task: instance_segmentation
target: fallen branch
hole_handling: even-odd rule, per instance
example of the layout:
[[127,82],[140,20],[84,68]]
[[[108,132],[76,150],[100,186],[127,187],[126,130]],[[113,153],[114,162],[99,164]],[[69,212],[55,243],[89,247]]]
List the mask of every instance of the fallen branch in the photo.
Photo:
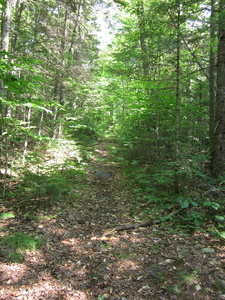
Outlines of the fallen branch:
[[162,223],[173,217],[181,212],[184,209],[180,209],[172,213],[165,217],[164,217],[159,220],[148,220],[144,222],[138,224],[133,224],[123,225],[111,228],[105,230],[104,233],[105,235],[110,234],[116,231],[120,231],[127,230],[137,229],[141,227],[146,227],[151,226],[153,225]]
[[152,225],[161,223],[160,221],[156,220],[148,220],[148,221],[138,224],[130,224],[126,225],[118,226],[114,228],[116,231],[120,231],[127,230],[136,229],[140,227],[147,227]]

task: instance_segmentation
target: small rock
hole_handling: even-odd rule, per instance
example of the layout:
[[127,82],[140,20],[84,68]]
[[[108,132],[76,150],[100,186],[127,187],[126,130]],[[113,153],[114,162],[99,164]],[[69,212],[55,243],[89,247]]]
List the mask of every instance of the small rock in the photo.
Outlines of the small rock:
[[148,268],[148,272],[153,276],[157,276],[157,267],[152,265],[153,266],[149,266]]
[[93,172],[98,176],[102,178],[106,179],[112,176],[111,174],[105,171],[100,170],[98,171]]
[[211,254],[215,253],[215,249],[211,248],[204,248],[203,247],[202,252],[206,254]]

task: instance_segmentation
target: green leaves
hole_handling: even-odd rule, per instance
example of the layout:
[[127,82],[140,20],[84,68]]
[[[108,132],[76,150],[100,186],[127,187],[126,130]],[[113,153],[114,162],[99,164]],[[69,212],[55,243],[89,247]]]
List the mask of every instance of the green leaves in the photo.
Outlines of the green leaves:
[[204,203],[203,201],[203,205],[204,207],[213,208],[214,210],[218,210],[220,208],[220,204],[216,202],[212,201],[205,201]]
[[225,221],[225,218],[222,216],[217,215],[216,217],[215,215],[215,219],[219,222],[221,222]]
[[191,205],[195,207],[199,206],[198,205],[198,203],[192,200],[187,198],[187,199],[183,197],[178,197],[177,200],[179,203],[182,209],[186,209],[187,208]]
[[4,220],[8,219],[13,218],[15,217],[14,213],[0,213],[0,219]]
[[199,203],[188,198],[185,198],[181,196],[177,198],[177,200],[180,205],[182,209],[185,209],[191,206],[198,207],[198,206],[203,207],[211,208],[215,210],[218,210],[220,208],[220,204],[216,202],[212,201],[204,201],[202,204],[199,200]]
[[6,6],[6,1],[4,0],[0,0],[0,10],[4,10]]
[[225,239],[225,232],[220,232],[219,235],[221,238]]
[[189,207],[189,203],[190,205],[189,201],[183,198],[179,199],[178,200],[179,204],[180,202],[181,208],[183,208],[184,209]]

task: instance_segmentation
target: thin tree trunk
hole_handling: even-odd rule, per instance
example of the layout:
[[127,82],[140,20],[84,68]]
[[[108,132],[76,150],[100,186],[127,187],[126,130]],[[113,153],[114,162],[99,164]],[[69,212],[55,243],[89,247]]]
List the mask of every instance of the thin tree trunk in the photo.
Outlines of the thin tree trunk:
[[[65,87],[63,82],[64,78],[62,74],[61,75],[60,72],[56,75],[55,83],[55,87],[54,94],[55,98],[59,104],[63,106],[65,99]],[[60,109],[61,108],[57,107],[56,112],[54,116],[55,126],[54,131],[53,138],[61,138],[63,130],[63,125],[61,119],[60,121],[61,114]],[[66,47],[65,40],[67,40],[67,31],[68,23],[67,19],[68,17],[68,8],[66,5],[64,16],[64,18],[61,31],[61,50],[62,54],[64,52]],[[62,61],[63,66],[65,66],[65,60]]]
[[15,15],[14,28],[13,35],[11,41],[11,50],[13,54],[16,50],[17,43],[21,26],[21,19],[22,13],[24,9],[24,3],[20,1],[22,0],[17,0],[15,6]]
[[[215,55],[214,51],[215,33],[215,0],[211,0],[211,8],[210,29],[210,57],[209,78],[209,93],[210,97],[209,102],[209,118],[210,138],[210,147],[211,161],[213,157],[214,145],[214,140],[213,142],[214,136],[214,131],[215,123],[214,125],[215,117]],[[213,170],[213,166],[211,164],[211,170]]]
[[179,194],[179,180],[178,167],[179,169],[178,163],[180,155],[179,143],[180,127],[180,20],[181,12],[180,1],[178,0],[177,7],[177,43],[176,64],[176,104],[175,131],[175,149],[177,166],[175,169],[175,183],[174,181],[175,188],[175,192]]
[[[1,100],[0,101],[0,114],[1,116],[0,121],[0,125],[1,149],[0,156],[5,158],[3,159],[4,163],[4,172],[3,183],[2,196],[4,199],[6,192],[7,181],[8,163],[8,156],[9,144],[7,137],[3,137],[2,135],[5,130],[5,120],[7,111],[7,107],[5,106]],[[15,0],[7,0],[6,3],[6,7],[2,13],[1,26],[1,51],[9,52],[10,30],[11,15],[11,11],[14,1]],[[5,96],[5,88],[4,84],[2,80],[0,80],[0,98],[4,98]],[[3,52],[2,57],[6,59],[7,59],[7,57]],[[10,112],[11,114],[11,110],[8,110],[8,114]]]
[[4,145],[5,143],[4,156],[4,167],[3,182],[2,197],[5,198],[6,193],[7,183],[8,167],[9,156],[8,154],[9,146],[7,138],[5,138],[5,142]]
[[[26,126],[28,132],[29,132],[30,128],[31,114],[31,108],[29,107],[27,112],[27,114],[25,110],[25,112],[24,121],[25,119],[25,124],[27,124],[27,128]],[[25,135],[24,146],[23,157],[22,164],[24,165],[26,160],[26,156],[28,147],[28,141],[29,141],[28,137],[28,133]]]
[[147,80],[149,75],[149,70],[150,64],[148,54],[148,48],[146,42],[146,29],[145,20],[144,5],[143,0],[139,0],[137,6],[137,13],[139,28],[139,36],[141,51],[142,66],[143,72],[144,80]]
[[69,48],[72,55],[72,60],[68,62],[71,63],[72,63],[73,60],[79,60],[79,57],[80,55],[78,51],[76,51],[76,38],[80,31],[81,23],[83,12],[82,0],[81,0],[75,4],[77,14],[75,20],[75,22],[72,35],[71,38],[70,46]]
[[[10,31],[11,13],[11,9],[14,1],[13,0],[9,0],[7,1],[6,2],[6,8],[3,10],[1,18],[1,51],[9,52],[9,43]],[[0,131],[1,137],[4,130],[5,107],[5,106],[0,100],[0,110],[1,118],[0,127]],[[3,98],[5,93],[5,88],[2,80],[0,80],[0,98]],[[3,52],[2,56],[6,58],[7,59]]]
[[224,17],[225,5],[225,0],[220,0],[219,5],[218,33],[218,47],[217,70],[217,88],[215,108],[215,124],[213,146],[213,171],[212,173],[214,177],[218,177],[224,175],[225,169],[225,21]]
[[40,119],[38,125],[38,136],[40,137],[42,133],[42,126],[44,118],[44,114],[43,109],[40,114]]

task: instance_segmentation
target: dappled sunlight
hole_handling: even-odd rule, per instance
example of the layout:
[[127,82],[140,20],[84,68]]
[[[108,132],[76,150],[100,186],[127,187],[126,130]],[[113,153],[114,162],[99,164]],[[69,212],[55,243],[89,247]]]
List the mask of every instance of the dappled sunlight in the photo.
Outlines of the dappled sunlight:
[[[0,79],[0,300],[211,300],[225,300],[225,93],[224,89],[225,71],[225,0],[198,1],[164,0],[81,0],[46,1],[0,0],[1,22]],[[107,43],[110,36],[114,37],[105,49],[100,46]]]
[[0,263],[0,283],[4,282],[5,284],[9,285],[14,284],[21,281],[21,280],[26,274],[29,270],[30,268],[27,266],[23,264],[12,264],[8,265],[4,263]]
[[81,241],[78,239],[70,238],[72,239],[66,239],[60,242],[63,243],[61,244],[68,245],[74,248],[75,246],[76,248],[81,245],[82,241]]
[[118,272],[122,272],[133,271],[140,270],[142,268],[139,264],[132,260],[126,259],[123,259],[119,260],[116,264],[115,262],[115,267]]
[[51,148],[50,148],[46,151],[47,155],[51,156],[51,157],[56,159],[56,163],[62,162],[66,160],[64,159],[70,159],[76,157],[78,158],[76,159],[82,159],[80,149],[76,142],[72,140],[62,139],[58,139],[58,143]]
[[97,152],[100,156],[105,157],[109,156],[108,155],[108,151],[104,150],[96,149],[95,152]]
[[63,228],[57,227],[55,228],[51,228],[51,230],[50,230],[52,234],[60,236],[66,235],[67,234],[67,230]]
[[147,241],[147,237],[139,236],[141,235],[136,232],[132,232],[132,235],[130,235],[130,241],[134,243],[145,243]]
[[111,244],[115,246],[116,245],[120,242],[120,238],[115,236],[109,236],[103,235],[101,236],[95,236],[91,237],[91,240],[94,241],[96,240],[101,241],[109,242]]
[[42,251],[30,251],[32,252],[28,252],[25,259],[26,263],[27,263],[31,266],[43,266],[47,265],[47,264],[44,254],[43,255]]
[[85,265],[80,261],[79,260],[75,262],[69,260],[67,261],[59,267],[59,271],[61,275],[57,277],[60,278],[60,277],[63,279],[70,278],[75,279],[78,281],[82,281],[84,282],[88,280],[89,271],[88,269],[88,265]]
[[[91,166],[81,181],[77,180],[76,173],[70,171],[56,170],[53,177],[28,174],[29,183],[26,187],[30,188],[30,183],[37,182],[41,188],[43,182],[52,188],[47,191],[57,198],[51,207],[47,209],[37,209],[37,213],[32,211],[19,215],[15,218],[11,218],[11,214],[7,215],[8,219],[0,220],[6,234],[11,228],[13,232],[23,231],[29,235],[41,237],[44,241],[40,248],[35,251],[27,251],[24,255],[23,264],[18,264],[18,269],[10,269],[11,264],[3,264],[9,268],[3,271],[3,276],[0,282],[4,287],[4,299],[25,299],[29,297],[33,299],[109,300],[120,300],[173,299],[179,299],[179,292],[181,288],[189,294],[199,296],[192,299],[200,300],[203,294],[204,282],[209,280],[205,278],[206,268],[209,259],[211,264],[216,265],[217,260],[202,254],[200,245],[193,242],[193,237],[189,238],[181,234],[160,229],[160,226],[154,224],[147,227],[138,227],[137,224],[142,224],[140,218],[133,218],[129,213],[133,195],[124,185],[123,177],[115,166],[109,165],[103,159],[109,159],[104,151],[97,152],[101,159],[97,161],[92,161]],[[55,192],[57,189],[60,193],[64,189],[61,199]],[[178,277],[183,269],[187,269],[183,277]],[[43,202],[48,202],[48,199],[44,193]],[[27,206],[31,201],[29,195],[27,195]],[[105,145],[101,145],[100,149],[104,150]],[[69,180],[71,184],[65,189]],[[204,238],[196,234],[196,238]],[[194,270],[189,271],[194,264]],[[58,161],[64,158],[58,157]],[[7,261],[7,255],[3,258]],[[221,247],[221,257],[223,252]]]
[[[74,141],[62,138],[57,141],[52,140],[48,145],[47,149],[37,149],[27,151],[27,155],[26,170],[32,172],[36,174],[44,174],[47,172],[56,170],[71,170],[79,170],[84,168],[86,164],[87,157],[87,152],[83,148],[83,146],[79,145]],[[0,169],[0,173],[3,174],[7,171],[7,175],[14,177],[14,178],[21,177],[21,162],[19,159],[14,162],[13,169],[10,165],[7,169]]]
[[72,238],[70,239],[66,239],[60,242],[64,245],[69,246],[70,246],[71,250],[72,251],[73,251],[78,254],[83,255],[85,254],[84,243],[86,247],[86,242],[83,241],[78,238],[79,239]]
[[[58,281],[53,278],[46,273],[40,273],[37,281],[29,285],[18,287],[11,287],[11,293],[9,294],[6,289],[1,289],[0,293],[3,297],[0,299],[6,299],[7,295],[12,295],[16,298],[13,299],[27,299],[28,296],[29,300],[32,294],[34,298],[38,297],[40,299],[60,299],[75,300],[73,299],[85,300],[90,299],[85,291],[73,289],[72,287],[66,286],[62,284]],[[8,298],[11,299],[13,298]]]

